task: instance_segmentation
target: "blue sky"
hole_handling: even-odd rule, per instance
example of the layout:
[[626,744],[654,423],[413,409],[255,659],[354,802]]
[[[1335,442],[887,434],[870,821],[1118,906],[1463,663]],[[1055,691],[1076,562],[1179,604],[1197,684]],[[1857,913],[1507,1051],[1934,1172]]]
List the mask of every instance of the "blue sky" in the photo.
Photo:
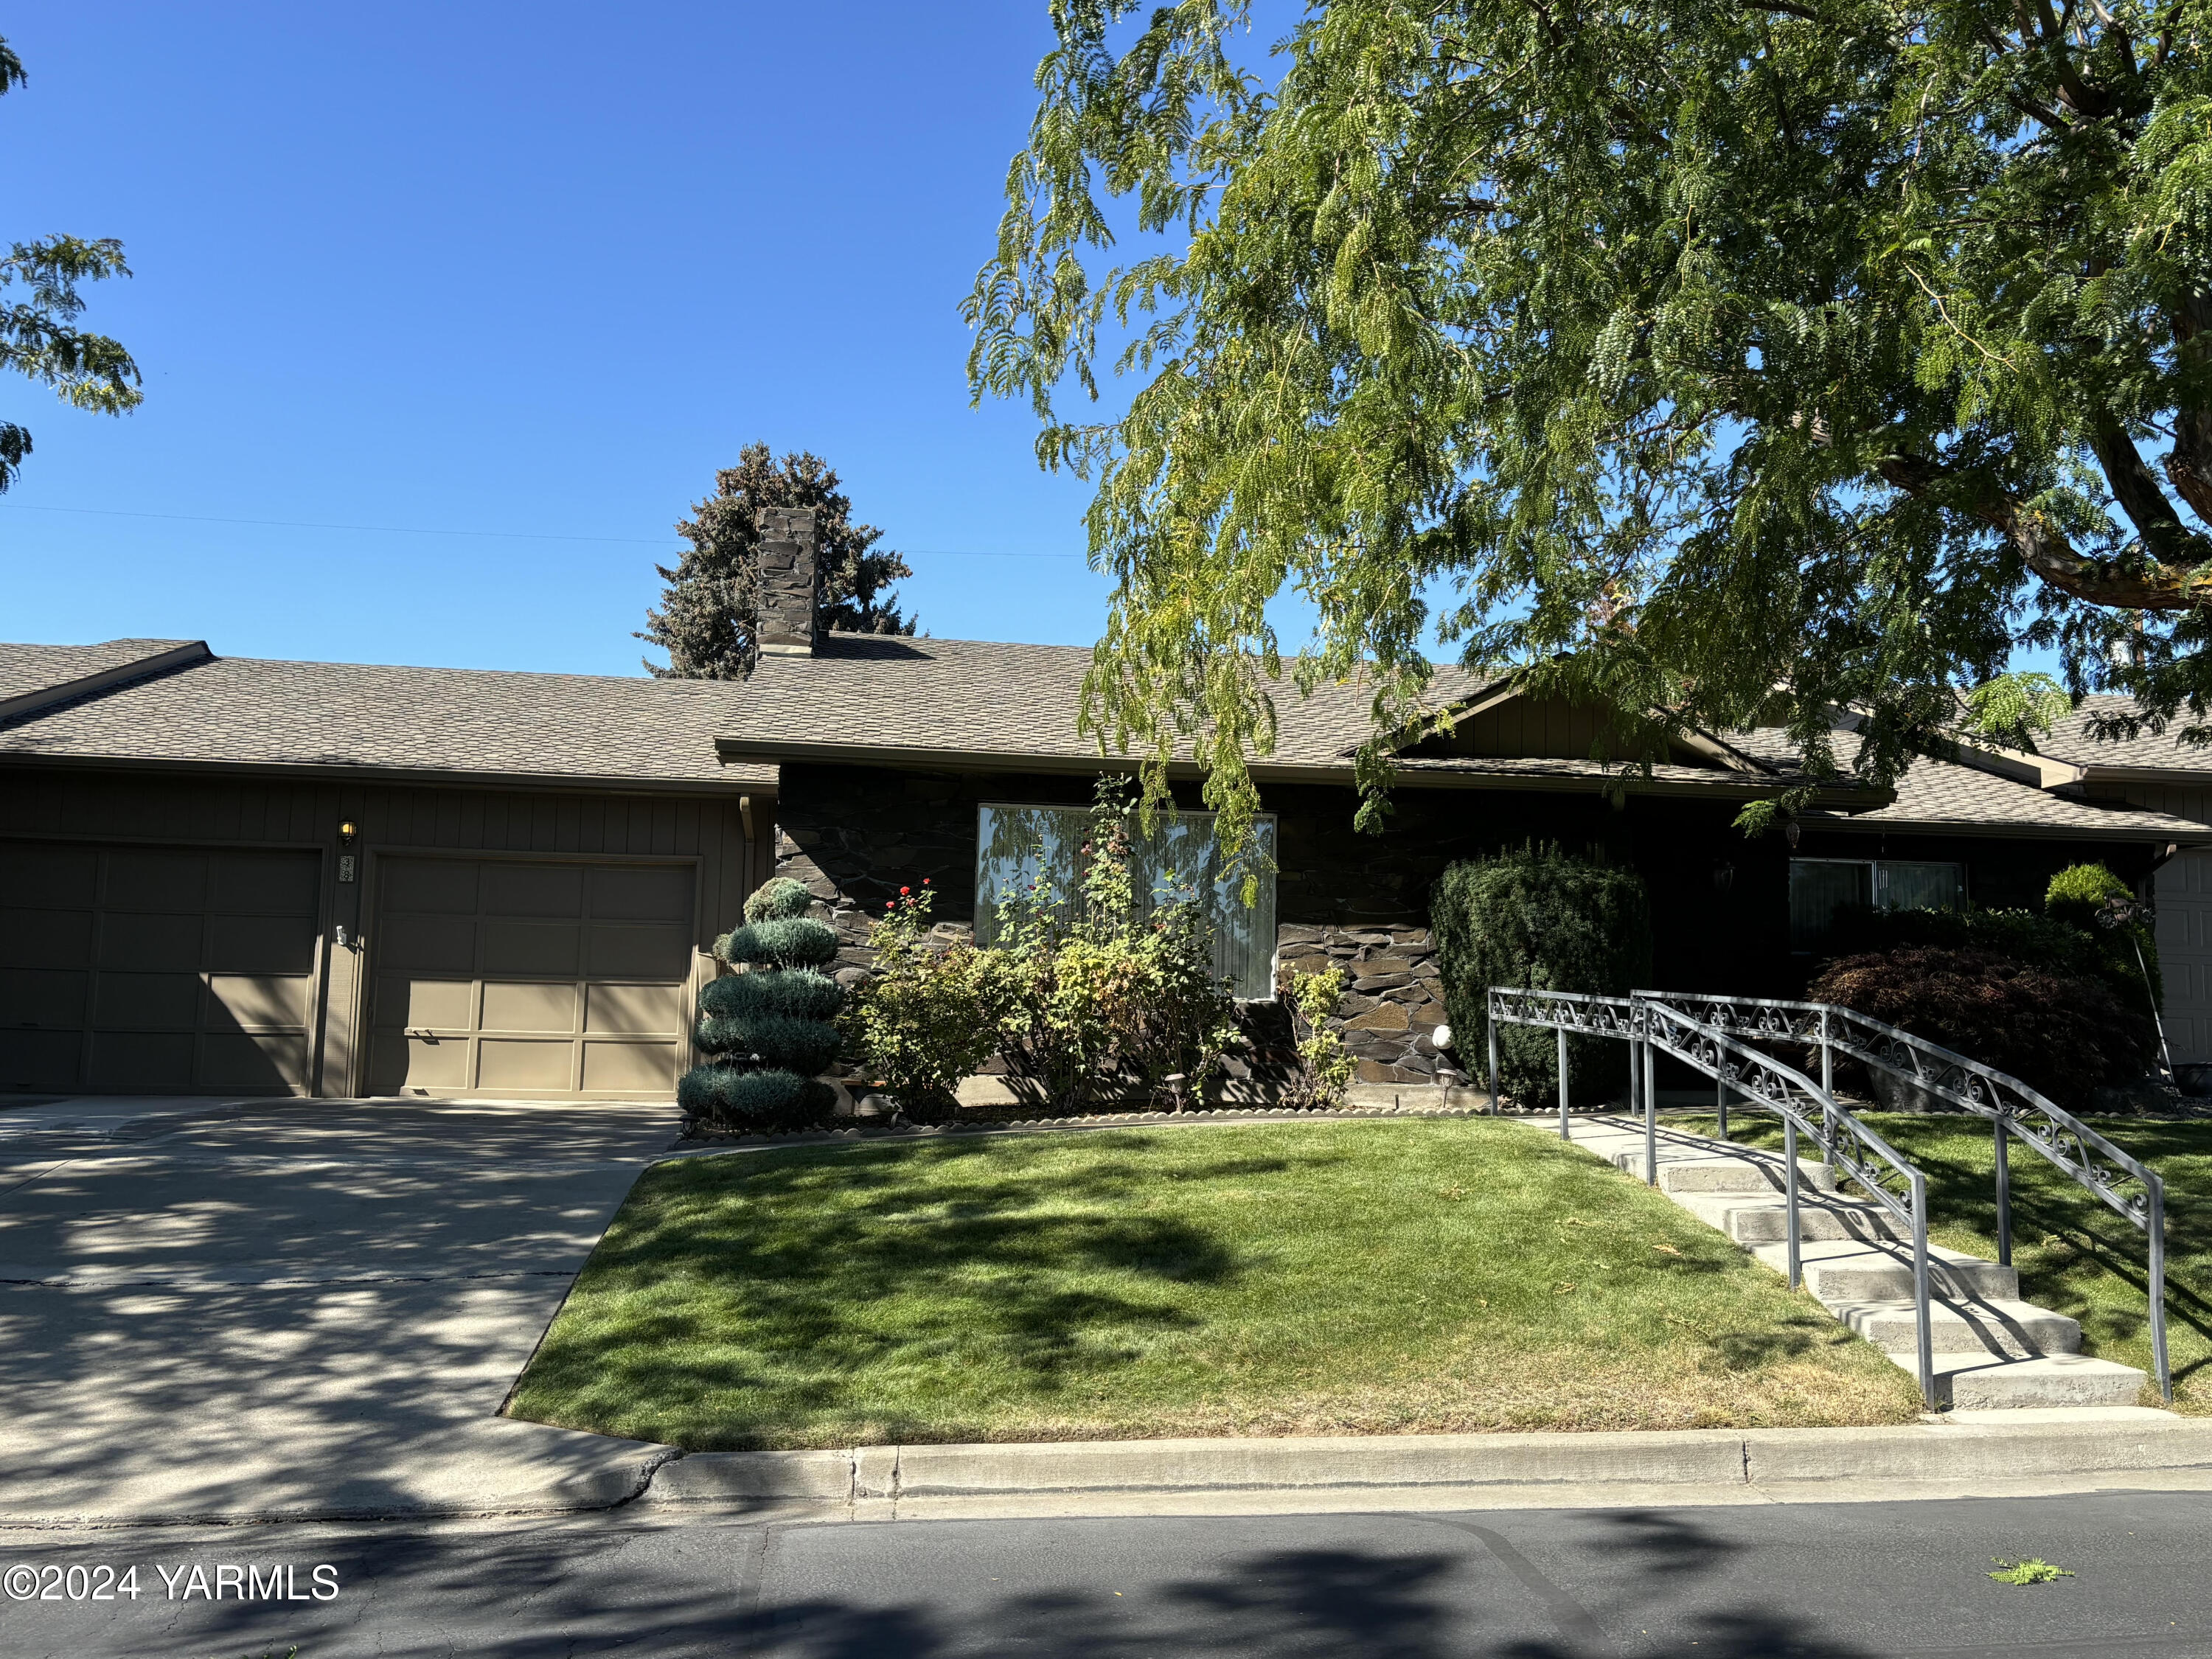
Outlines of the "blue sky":
[[860,514],[913,554],[908,605],[937,635],[1089,643],[1099,632],[1106,585],[1082,562],[1081,483],[1038,471],[1025,408],[969,408],[959,304],[992,242],[1007,161],[1022,143],[1048,32],[1044,0],[963,0],[961,4],[389,4],[375,8],[27,0],[0,21],[31,79],[0,102],[7,239],[62,231],[122,239],[136,278],[93,288],[88,323],[124,340],[145,371],[145,406],[119,422],[70,411],[20,378],[0,381],[0,414],[31,426],[37,450],[0,507],[0,638],[67,642],[125,635],[204,637],[223,654],[638,672],[636,629],[677,545],[668,528],[749,440],[816,450],[840,469]]

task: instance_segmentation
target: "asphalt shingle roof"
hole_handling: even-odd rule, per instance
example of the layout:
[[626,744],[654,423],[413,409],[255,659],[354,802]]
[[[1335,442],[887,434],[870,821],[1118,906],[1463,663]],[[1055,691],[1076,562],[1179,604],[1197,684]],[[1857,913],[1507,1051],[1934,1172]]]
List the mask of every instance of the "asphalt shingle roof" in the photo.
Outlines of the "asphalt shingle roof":
[[2051,733],[2038,736],[2036,746],[2040,754],[2075,765],[2172,770],[2201,774],[2212,773],[2212,747],[2185,744],[2178,734],[2185,726],[2196,723],[2185,712],[2159,735],[2143,729],[2135,739],[2099,741],[2091,732],[2092,717],[2120,714],[2133,707],[2130,699],[2111,696],[2092,696],[2081,707],[2056,722]]
[[0,645],[0,703],[31,693],[54,688],[193,643],[188,641],[127,639],[82,646],[18,644]]
[[[763,657],[747,688],[740,720],[726,735],[750,743],[894,747],[915,751],[1088,761],[1097,757],[1097,743],[1077,730],[1081,685],[1093,658],[1089,647],[835,635],[811,657]],[[1323,684],[1306,697],[1285,682],[1273,693],[1279,724],[1273,765],[1342,767],[1369,733],[1371,692],[1359,683]],[[1442,667],[1432,695],[1455,696],[1472,683],[1458,667]]]
[[[773,768],[720,764],[714,745],[744,688],[731,683],[217,658],[37,711],[0,726],[0,758],[53,757],[420,770],[564,779],[716,785],[735,789],[773,780]],[[52,652],[110,648],[0,646],[0,680],[49,672]]]
[[[1096,745],[1076,730],[1079,690],[1092,654],[1085,647],[835,635],[811,658],[765,657],[749,684],[213,658],[0,721],[0,759],[72,758],[338,768],[739,788],[771,783],[777,750],[822,746],[897,751],[925,763],[933,754],[1004,756],[1011,762],[1091,762]],[[1895,803],[1851,817],[1863,824],[2034,829],[2078,836],[2202,837],[2206,827],[2158,812],[2100,808],[1964,766],[1923,758],[1899,783]],[[1287,684],[1275,696],[1280,726],[1273,766],[1340,771],[1368,731],[1370,692],[1356,683],[1324,684],[1305,698]],[[0,645],[0,694],[60,684],[177,648],[181,641],[120,641],[85,647]],[[1509,757],[1408,761],[1407,771],[1459,771],[1561,784],[1596,781],[1603,769],[1592,762]],[[1729,734],[1729,743],[1786,775],[1795,770],[1795,751],[1778,730]],[[1654,773],[1663,785],[1741,789],[1753,779],[1724,769],[1668,764]],[[1456,668],[1440,670],[1436,696],[1462,695],[1475,684]],[[757,744],[743,764],[717,761],[718,737]],[[2118,747],[2170,750],[2170,738]]]

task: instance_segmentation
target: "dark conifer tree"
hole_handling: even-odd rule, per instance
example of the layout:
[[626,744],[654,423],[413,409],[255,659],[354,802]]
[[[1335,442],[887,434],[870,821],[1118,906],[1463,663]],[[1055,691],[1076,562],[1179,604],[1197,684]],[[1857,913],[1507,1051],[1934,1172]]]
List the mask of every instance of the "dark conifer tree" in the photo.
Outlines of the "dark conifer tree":
[[695,506],[692,517],[675,526],[690,547],[675,568],[656,567],[667,586],[638,636],[669,653],[668,665],[645,663],[659,677],[741,679],[750,675],[757,657],[755,550],[759,538],[757,514],[763,508],[814,508],[822,585],[817,619],[822,629],[849,633],[913,635],[916,623],[902,614],[890,584],[914,573],[899,553],[876,548],[884,532],[852,520],[852,505],[834,471],[811,452],[789,453],[778,463],[765,442],[742,449],[738,466],[717,471],[715,493]]

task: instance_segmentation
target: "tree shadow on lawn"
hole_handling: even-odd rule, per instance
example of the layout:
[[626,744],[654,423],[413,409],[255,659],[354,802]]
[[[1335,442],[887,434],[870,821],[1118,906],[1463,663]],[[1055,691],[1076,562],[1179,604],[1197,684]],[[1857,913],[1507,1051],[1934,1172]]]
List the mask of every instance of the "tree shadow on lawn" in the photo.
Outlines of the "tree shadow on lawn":
[[[853,1379],[954,1371],[970,1385],[1000,1373],[1008,1392],[1043,1398],[1136,1360],[1149,1336],[1203,1325],[1175,1288],[1229,1285],[1239,1271],[1234,1239],[1177,1216],[1141,1213],[1135,1204],[1160,1193],[1163,1173],[1127,1161],[994,1176],[988,1148],[953,1145],[898,1159],[804,1157],[668,1167],[647,1177],[607,1236],[516,1395],[515,1414],[576,1422],[579,1406],[596,1425],[702,1448],[757,1444],[780,1425],[853,1413],[861,1403]],[[1204,1182],[1282,1173],[1289,1159],[1239,1158],[1175,1169],[1169,1178]],[[755,1425],[695,1423],[686,1403],[744,1395],[758,1407]],[[915,1426],[880,1397],[865,1413],[887,1432]]]

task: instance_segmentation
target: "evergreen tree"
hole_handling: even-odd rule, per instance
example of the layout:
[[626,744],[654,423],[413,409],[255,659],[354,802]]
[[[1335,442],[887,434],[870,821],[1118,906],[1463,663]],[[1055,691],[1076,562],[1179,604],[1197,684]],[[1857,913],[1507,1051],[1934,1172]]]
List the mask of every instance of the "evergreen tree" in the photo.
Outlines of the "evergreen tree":
[[[968,304],[975,392],[1030,400],[1043,422],[1039,455],[1095,477],[1091,549],[1117,584],[1085,710],[1102,738],[1163,759],[1194,741],[1230,833],[1255,804],[1245,760],[1267,741],[1271,601],[1287,584],[1319,610],[1309,673],[1370,676],[1377,733],[1360,756],[1370,826],[1389,770],[1387,738],[1419,708],[1430,629],[1464,642],[1467,659],[1624,709],[1615,757],[1662,757],[1670,730],[1740,726],[1766,711],[1777,684],[1813,784],[1837,766],[1826,708],[1865,708],[1868,769],[1884,780],[1957,722],[1960,690],[1989,682],[2022,641],[2061,647],[2071,686],[2137,692],[2154,712],[2212,713],[2212,0],[1310,0],[1272,55],[1238,42],[1262,9],[1248,0],[1051,0],[1057,45],[1041,67],[1030,146],[1013,161],[998,246]],[[1057,407],[1118,369],[1142,377],[1117,419]]]
[[[57,235],[30,242],[13,242],[0,258],[0,291],[19,287],[27,290],[27,300],[0,299],[0,366],[52,387],[64,401],[80,409],[119,416],[142,402],[137,367],[122,344],[109,337],[82,331],[74,325],[85,304],[76,289],[80,283],[130,275],[119,241]],[[30,432],[18,423],[0,420],[0,492],[9,488],[32,448]],[[27,78],[18,55],[0,38],[0,95],[24,84]]]
[[668,652],[668,665],[644,665],[658,677],[738,679],[749,677],[757,658],[755,553],[759,539],[757,514],[765,508],[813,508],[821,582],[817,621],[823,629],[850,633],[911,635],[916,623],[902,616],[889,584],[914,574],[900,554],[875,546],[884,532],[852,520],[852,505],[834,471],[810,452],[787,453],[777,463],[765,442],[745,446],[737,466],[717,471],[715,493],[698,503],[676,530],[690,544],[676,568],[655,567],[666,585],[659,607],[648,612],[647,629],[635,635]]

